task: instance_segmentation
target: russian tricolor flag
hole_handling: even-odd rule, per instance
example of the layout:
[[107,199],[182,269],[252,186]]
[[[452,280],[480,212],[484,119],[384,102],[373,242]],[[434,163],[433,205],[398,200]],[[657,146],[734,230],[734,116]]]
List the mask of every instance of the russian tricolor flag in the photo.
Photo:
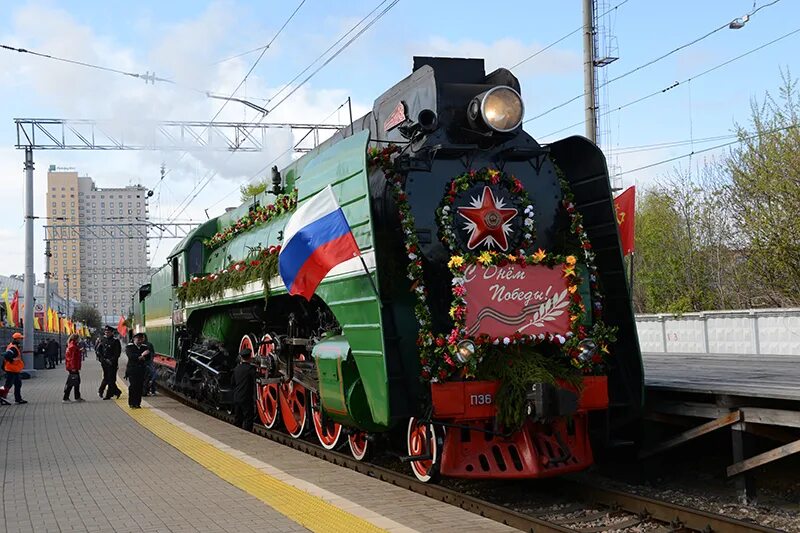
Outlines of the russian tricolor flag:
[[360,254],[359,249],[345,216],[336,199],[330,185],[297,209],[288,222],[283,233],[284,244],[279,253],[279,272],[288,291],[292,295],[299,294],[310,300],[320,282],[333,267]]

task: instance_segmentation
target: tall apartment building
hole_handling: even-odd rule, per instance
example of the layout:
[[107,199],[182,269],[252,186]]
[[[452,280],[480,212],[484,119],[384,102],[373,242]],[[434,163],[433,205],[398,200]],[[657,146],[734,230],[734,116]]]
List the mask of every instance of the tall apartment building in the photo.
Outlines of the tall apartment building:
[[[128,315],[132,294],[147,279],[148,247],[146,238],[122,239],[98,239],[81,230],[79,239],[51,241],[51,283],[55,283],[60,295],[67,295],[68,289],[71,297],[96,307],[106,322],[115,322],[120,315]],[[120,188],[98,188],[90,177],[80,177],[76,171],[57,169],[51,165],[48,175],[47,206],[48,225],[73,224],[113,224],[146,221],[148,216],[147,189],[139,185]]]

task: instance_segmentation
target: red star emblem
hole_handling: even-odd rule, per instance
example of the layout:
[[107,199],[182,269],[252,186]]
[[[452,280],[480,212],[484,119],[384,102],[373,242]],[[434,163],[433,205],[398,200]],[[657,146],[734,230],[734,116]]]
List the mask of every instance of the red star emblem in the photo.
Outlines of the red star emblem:
[[513,208],[504,208],[504,202],[502,198],[496,200],[490,187],[485,185],[481,198],[472,198],[470,207],[461,207],[457,208],[459,215],[468,220],[463,229],[469,232],[469,240],[467,246],[471,251],[480,245],[484,244],[489,248],[496,246],[504,252],[508,249],[507,235],[511,232],[511,226],[507,223],[517,215],[518,210]]

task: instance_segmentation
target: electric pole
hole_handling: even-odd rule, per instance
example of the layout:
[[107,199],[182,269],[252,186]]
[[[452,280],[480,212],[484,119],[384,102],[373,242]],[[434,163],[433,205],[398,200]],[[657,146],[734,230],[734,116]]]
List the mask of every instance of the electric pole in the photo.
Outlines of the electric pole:
[[585,112],[585,136],[596,144],[597,141],[596,92],[594,37],[595,30],[594,25],[594,6],[595,0],[583,0],[583,27],[584,37],[583,41],[584,61],[584,90]]
[[51,245],[49,240],[45,240],[45,252],[46,262],[44,275],[45,277],[45,283],[44,290],[45,288],[44,301],[44,317],[43,321],[44,323],[43,330],[47,331],[49,325],[50,293],[50,279],[51,275],[50,268],[50,259],[52,255],[50,248]]
[[33,242],[33,172],[34,168],[32,147],[25,147],[25,204],[24,208],[25,230],[25,261],[24,284],[25,305],[23,321],[23,340],[22,353],[25,370],[30,376],[35,376],[35,371],[33,361],[34,331],[34,293]]
[[67,314],[67,319],[71,319],[72,314],[71,310],[70,291],[70,282],[69,275],[65,273],[64,276],[64,280],[66,285],[67,303],[67,309],[66,316]]

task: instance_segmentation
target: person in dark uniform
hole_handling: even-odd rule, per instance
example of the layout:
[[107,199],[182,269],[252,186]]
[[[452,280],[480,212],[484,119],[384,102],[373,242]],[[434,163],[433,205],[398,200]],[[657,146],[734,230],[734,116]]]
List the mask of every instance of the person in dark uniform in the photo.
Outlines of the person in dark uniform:
[[241,361],[233,371],[232,378],[232,384],[234,388],[234,407],[235,425],[247,431],[252,431],[254,416],[254,405],[256,372],[255,368],[251,363],[252,357],[252,353],[250,349],[245,349],[239,352],[239,356]]
[[145,376],[148,362],[152,355],[149,349],[143,343],[144,337],[144,333],[138,333],[133,336],[133,341],[126,346],[126,355],[128,360],[126,368],[126,376],[129,380],[128,401],[129,407],[134,408],[140,408]]
[[104,329],[104,336],[98,344],[97,351],[97,357],[101,363],[103,375],[101,383],[98,391],[98,395],[105,400],[109,400],[113,396],[120,397],[121,392],[116,383],[118,365],[118,361],[121,354],[121,346],[119,341],[115,337],[115,329],[107,325]]
[[50,369],[54,369],[56,367],[56,363],[59,357],[60,347],[59,343],[52,337],[48,342],[46,348],[46,368]]

